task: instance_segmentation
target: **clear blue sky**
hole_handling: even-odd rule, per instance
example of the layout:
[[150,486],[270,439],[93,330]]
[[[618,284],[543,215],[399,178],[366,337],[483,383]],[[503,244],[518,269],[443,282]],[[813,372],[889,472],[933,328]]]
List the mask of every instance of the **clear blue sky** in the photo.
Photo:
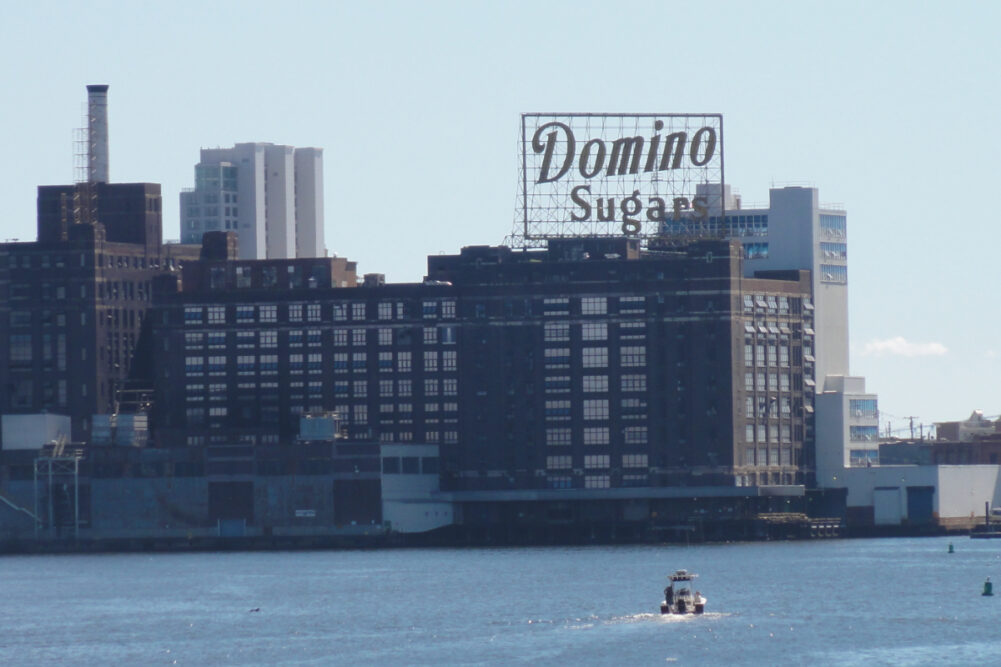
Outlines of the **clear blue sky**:
[[263,141],[324,148],[327,246],[392,281],[420,280],[428,254],[456,252],[463,245],[500,243],[512,228],[517,193],[519,113],[529,111],[722,112],[726,123],[726,177],[748,203],[766,202],[770,185],[807,184],[819,187],[822,202],[839,202],[848,209],[852,373],[864,375],[896,429],[912,414],[925,422],[964,418],[974,408],[1001,414],[1001,312],[992,301],[1001,277],[992,213],[999,149],[1001,3],[993,2],[368,2],[205,2],[133,3],[119,2],[7,2],[0,5],[0,132],[5,152],[0,168],[0,238],[35,239],[35,186],[73,182],[72,129],[81,126],[86,83],[110,83],[111,175],[113,181],[162,183],[166,237],[178,238],[177,192],[192,185],[199,148]]

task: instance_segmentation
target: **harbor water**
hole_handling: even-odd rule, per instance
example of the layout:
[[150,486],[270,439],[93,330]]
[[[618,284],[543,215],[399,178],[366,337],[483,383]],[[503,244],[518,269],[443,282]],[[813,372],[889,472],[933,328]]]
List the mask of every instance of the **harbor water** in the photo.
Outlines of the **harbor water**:
[[[1001,665],[1001,596],[981,596],[986,577],[1001,582],[1001,541],[950,538],[841,540],[685,546],[642,546],[493,549],[404,549],[336,551],[0,556],[0,665],[329,665],[547,664],[834,665]],[[703,617],[663,617],[657,612],[668,572],[682,567],[700,573],[696,586],[709,600]]]

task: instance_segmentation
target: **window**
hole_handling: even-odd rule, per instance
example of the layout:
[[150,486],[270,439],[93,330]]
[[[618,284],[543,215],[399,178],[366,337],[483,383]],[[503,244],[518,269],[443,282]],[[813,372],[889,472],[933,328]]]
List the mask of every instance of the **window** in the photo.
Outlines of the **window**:
[[[203,373],[204,363],[204,359],[200,356],[189,356],[185,358],[185,371],[187,375]],[[15,360],[12,353],[11,361]],[[29,361],[30,359],[30,346],[29,348]],[[13,335],[12,339],[16,337]]]
[[290,304],[288,307],[288,318],[290,322],[302,321],[303,313],[303,308],[302,304]]
[[551,489],[568,489],[572,488],[572,480],[569,476],[561,475],[547,475],[546,481],[547,487]]
[[422,312],[423,318],[430,319],[436,318],[438,315],[438,302],[434,301],[422,301]]
[[265,323],[273,323],[277,321],[277,305],[265,305],[259,307],[259,321]]
[[448,300],[446,301],[442,301],[441,304],[442,317],[448,319],[455,318],[456,312],[456,305],[454,301]]
[[863,425],[862,426],[850,425],[850,440],[855,442],[862,441],[876,441],[878,438],[878,426],[873,425],[869,426]]
[[336,303],[332,305],[332,321],[345,321],[347,318],[347,308],[345,304]]
[[859,417],[874,418],[878,416],[877,403],[877,399],[849,399],[849,408],[850,416],[855,417]]
[[379,370],[382,372],[391,372],[393,368],[393,353],[388,351],[383,352],[379,352],[378,363]]
[[184,314],[185,324],[189,325],[200,324],[203,322],[203,309],[200,307],[184,307]]
[[570,401],[564,400],[558,400],[554,401],[545,401],[545,411],[546,419],[551,420],[566,420],[570,419],[571,409]]
[[382,302],[378,304],[378,320],[391,320],[393,315],[393,304],[390,302]]
[[393,396],[394,386],[394,382],[391,380],[380,380],[379,383],[379,393],[380,397],[389,397]]
[[351,331],[352,345],[355,346],[365,346],[366,342],[366,330],[358,328]]
[[645,355],[646,351],[646,347],[621,347],[621,367],[638,367],[647,365]]
[[648,431],[646,426],[631,426],[624,429],[624,440],[626,444],[646,444],[648,440]]
[[584,468],[610,468],[610,456],[606,454],[593,454],[584,456]]
[[583,441],[585,445],[605,445],[609,444],[609,429],[606,427],[588,427],[583,429]]
[[558,297],[556,298],[548,298],[544,299],[543,308],[544,314],[548,316],[559,315],[569,315],[569,298],[563,297]]
[[236,308],[236,319],[238,323],[254,322],[255,311],[254,306],[244,305],[238,305]]
[[221,324],[225,323],[225,306],[211,306],[207,308],[208,316],[208,324]]
[[646,331],[645,322],[624,322],[619,324],[619,334],[620,340],[641,340],[645,339]]
[[260,347],[277,347],[277,331],[262,331],[260,334]]
[[439,379],[425,379],[424,384],[424,395],[429,397],[433,396],[437,396],[439,393]]
[[397,381],[397,393],[399,397],[410,397],[412,394],[412,381],[408,379],[402,379]]
[[620,297],[619,302],[619,310],[620,314],[635,313],[645,313],[645,297]]
[[608,391],[608,375],[587,375],[583,377],[583,391],[586,393],[602,393]]
[[273,374],[277,373],[278,367],[278,356],[270,353],[269,355],[260,355],[260,369],[262,374]]
[[544,341],[569,341],[569,322],[546,322],[544,325]]
[[237,357],[237,370],[240,375],[251,374],[255,373],[256,363],[256,357],[253,355],[241,355]]
[[457,371],[457,353],[453,350],[447,350],[442,352],[442,369],[447,372],[453,371]]
[[438,332],[435,327],[423,327],[423,341],[425,345],[433,345],[437,343],[438,335],[437,337]]
[[353,424],[357,425],[366,425],[368,413],[367,405],[354,405],[352,409]]
[[545,391],[549,393],[565,393],[570,391],[571,385],[571,381],[569,376],[547,376],[545,379]]
[[847,283],[847,267],[837,265],[821,264],[820,271],[821,282],[828,283],[843,284]]
[[367,398],[367,392],[368,384],[366,380],[355,380],[353,383],[353,393],[355,398]]
[[610,475],[586,475],[584,479],[584,488],[610,488]]
[[[352,367],[355,372],[366,370],[367,357],[365,352],[354,352],[352,355]],[[310,355],[311,358],[314,355]]]
[[335,372],[346,372],[348,368],[348,353],[333,353],[333,367]]
[[307,304],[307,321],[317,322],[321,320],[321,304]]
[[220,375],[225,373],[226,365],[226,356],[208,356],[208,371],[212,374]]
[[607,314],[607,298],[603,297],[585,297],[581,299],[581,315],[602,315]]
[[568,455],[562,455],[560,456],[547,456],[546,461],[546,465],[547,469],[572,469],[572,457]]
[[607,347],[594,347],[592,348],[583,348],[582,353],[582,366],[586,368],[603,368],[608,366],[608,351]]
[[546,430],[546,442],[547,446],[567,446],[571,444],[571,429],[567,428],[552,428]]
[[560,368],[569,367],[570,357],[570,352],[569,348],[546,348],[544,352],[545,360],[545,364],[547,368]]
[[437,371],[438,369],[438,353],[435,351],[424,351],[424,370],[428,372]]
[[591,322],[581,324],[582,340],[587,341],[602,340],[606,340],[608,336],[607,323],[603,322]]
[[644,468],[648,467],[648,454],[624,454],[622,457],[622,467],[627,468]]
[[348,341],[348,330],[344,329],[335,329],[332,331],[333,345],[338,346],[346,346]]
[[22,334],[10,336],[10,362],[17,362],[26,363],[32,361],[32,335]]
[[583,418],[586,420],[607,420],[609,415],[608,400],[606,399],[583,400]]
[[352,303],[352,309],[351,316],[352,320],[366,320],[366,305],[363,303]]
[[646,391],[647,387],[647,379],[645,375],[621,375],[621,389],[623,392],[630,391]]
[[457,379],[452,378],[452,379],[447,378],[442,380],[443,392],[443,396],[457,396]]

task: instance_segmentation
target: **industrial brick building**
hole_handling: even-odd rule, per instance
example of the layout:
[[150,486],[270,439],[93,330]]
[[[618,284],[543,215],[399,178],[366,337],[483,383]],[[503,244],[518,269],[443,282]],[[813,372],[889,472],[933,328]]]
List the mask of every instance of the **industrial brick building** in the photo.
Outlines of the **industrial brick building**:
[[638,487],[800,485],[810,476],[812,429],[812,304],[808,272],[793,271],[743,278],[740,244],[705,240],[674,251],[644,252],[634,240],[552,240],[547,250],[518,252],[502,247],[467,247],[460,255],[431,257],[425,283],[387,285],[374,276],[353,289],[353,267],[333,259],[188,263],[179,289],[165,283],[151,320],[156,350],[153,426],[160,446],[273,445],[294,440],[301,414],[336,412],[349,436],[390,442],[441,444],[442,489],[457,492],[632,488]]

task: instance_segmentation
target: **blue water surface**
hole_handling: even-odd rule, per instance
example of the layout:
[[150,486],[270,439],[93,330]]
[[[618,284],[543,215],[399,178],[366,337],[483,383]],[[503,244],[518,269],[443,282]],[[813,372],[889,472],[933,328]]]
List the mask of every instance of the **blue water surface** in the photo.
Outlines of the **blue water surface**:
[[[405,549],[401,550],[28,556],[0,556],[0,664],[9,665],[268,665],[610,664],[773,665],[1001,665],[1001,597],[980,596],[986,576],[1001,582],[1001,541],[960,538],[923,538],[727,544],[723,545],[489,549]],[[664,617],[657,613],[667,572],[681,567],[699,572],[698,588],[709,600],[704,617]]]

